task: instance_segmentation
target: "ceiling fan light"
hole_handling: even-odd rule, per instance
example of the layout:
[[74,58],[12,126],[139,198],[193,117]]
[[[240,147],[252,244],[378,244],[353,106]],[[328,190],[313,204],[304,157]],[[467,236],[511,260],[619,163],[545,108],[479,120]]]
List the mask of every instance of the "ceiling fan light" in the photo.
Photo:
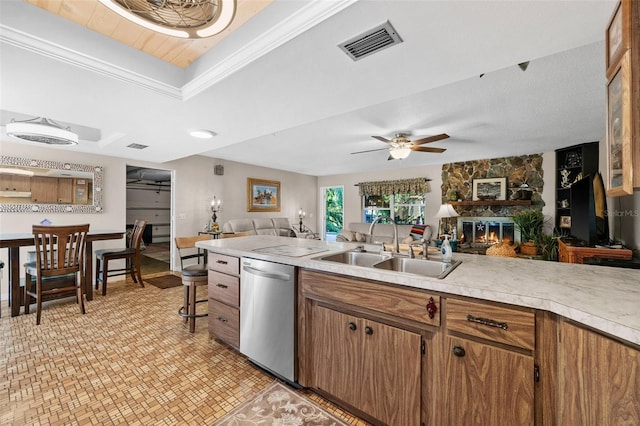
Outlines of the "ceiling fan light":
[[392,158],[397,159],[404,159],[408,157],[411,152],[411,149],[407,147],[399,147],[395,148],[391,148],[389,152]]
[[11,137],[32,142],[37,142],[52,145],[77,145],[79,140],[78,135],[70,131],[69,128],[64,128],[52,120],[45,118],[36,118],[31,120],[21,121],[13,121],[6,124],[6,134]]

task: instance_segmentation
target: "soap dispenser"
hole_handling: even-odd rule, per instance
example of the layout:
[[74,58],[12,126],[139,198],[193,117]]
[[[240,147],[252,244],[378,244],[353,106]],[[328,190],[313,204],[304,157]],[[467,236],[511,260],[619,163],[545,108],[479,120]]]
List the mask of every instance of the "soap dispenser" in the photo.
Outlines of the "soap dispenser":
[[451,262],[452,258],[452,251],[449,240],[449,237],[446,233],[444,236],[444,240],[441,247],[442,259],[445,262]]

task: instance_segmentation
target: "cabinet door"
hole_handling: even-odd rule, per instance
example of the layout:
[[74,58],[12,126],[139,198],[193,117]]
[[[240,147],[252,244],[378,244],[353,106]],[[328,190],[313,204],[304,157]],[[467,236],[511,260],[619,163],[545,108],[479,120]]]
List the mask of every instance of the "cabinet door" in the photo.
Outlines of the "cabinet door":
[[312,385],[340,399],[349,404],[357,407],[359,405],[361,388],[360,383],[361,360],[362,324],[360,319],[319,306],[313,306],[312,311],[311,340],[312,349]]
[[558,416],[555,424],[562,425],[574,424],[606,426],[621,425],[640,425],[640,351],[622,344],[611,339],[565,321],[561,321],[559,330],[558,355]]
[[58,178],[58,203],[72,203],[73,199],[73,178]]
[[31,197],[33,202],[42,203],[56,203],[58,194],[57,189],[57,178],[37,176],[33,176],[31,179]]
[[364,337],[363,351],[362,355],[363,363],[362,384],[359,386],[362,398],[360,408],[382,422],[389,425],[420,425],[421,373],[421,335],[404,330],[368,320],[362,320],[364,329],[360,330]]
[[454,426],[465,425],[534,425],[534,363],[532,357],[515,352],[461,338],[447,336],[446,375],[448,382],[442,386],[445,393],[445,410],[442,417],[443,424]]

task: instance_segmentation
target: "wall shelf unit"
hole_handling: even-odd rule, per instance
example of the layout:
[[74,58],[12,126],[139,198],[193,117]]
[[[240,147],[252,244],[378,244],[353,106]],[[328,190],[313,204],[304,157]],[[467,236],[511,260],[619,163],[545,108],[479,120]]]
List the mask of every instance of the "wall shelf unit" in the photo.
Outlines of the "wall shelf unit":
[[589,175],[594,176],[599,170],[599,142],[590,142],[556,150],[556,186],[555,227],[560,235],[571,235],[571,230],[570,226],[571,208],[570,202],[571,196],[571,184],[583,177]]

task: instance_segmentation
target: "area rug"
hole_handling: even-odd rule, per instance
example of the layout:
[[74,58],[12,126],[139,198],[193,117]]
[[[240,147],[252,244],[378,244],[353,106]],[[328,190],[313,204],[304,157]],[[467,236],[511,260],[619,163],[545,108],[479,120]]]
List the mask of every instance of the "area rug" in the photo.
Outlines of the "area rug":
[[170,274],[161,276],[147,279],[144,279],[144,282],[152,285],[161,289],[176,287],[182,285],[182,278],[179,276]]
[[276,381],[250,400],[244,403],[214,423],[214,425],[223,426],[276,425],[302,425],[333,426],[348,426],[347,424],[326,411],[317,404],[292,390],[285,385]]

